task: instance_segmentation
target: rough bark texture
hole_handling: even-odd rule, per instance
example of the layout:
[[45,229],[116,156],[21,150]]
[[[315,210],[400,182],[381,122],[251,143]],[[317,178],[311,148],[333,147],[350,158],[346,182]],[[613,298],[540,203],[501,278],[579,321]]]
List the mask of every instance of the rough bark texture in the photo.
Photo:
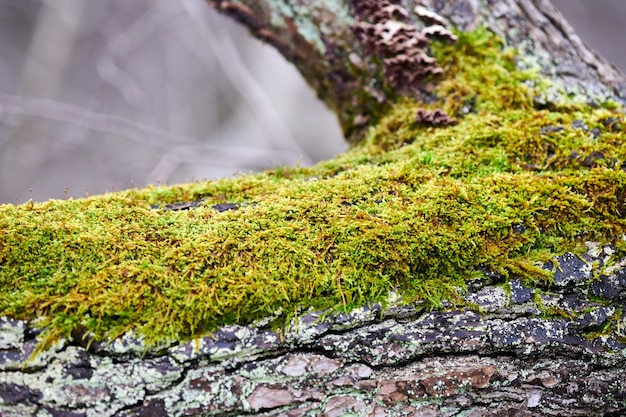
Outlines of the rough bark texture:
[[[599,268],[614,248],[592,245],[583,260],[569,253],[559,257],[554,289],[526,289],[519,281],[512,281],[507,291],[489,280],[475,282],[467,298],[483,312],[456,310],[428,312],[418,305],[392,307],[383,311],[376,304],[342,315],[320,319],[320,313],[307,313],[284,334],[248,326],[229,326],[208,337],[178,345],[149,349],[130,334],[108,345],[90,342],[88,335],[75,334],[73,341],[63,340],[50,349],[28,360],[35,346],[37,333],[26,323],[4,318],[0,322],[0,410],[3,416],[43,415],[68,416],[247,415],[270,416],[438,416],[622,415],[626,410],[626,345],[618,331],[606,332],[594,338],[588,337],[612,321],[622,321],[622,308],[626,295],[626,259],[610,274],[594,280],[594,268]],[[538,301],[572,318],[549,317],[537,308]]]
[[[318,415],[397,416],[444,416],[619,415],[626,413],[626,370],[623,303],[626,298],[626,259],[608,274],[596,278],[594,274],[614,248],[591,243],[584,259],[566,253],[558,259],[554,287],[531,289],[514,280],[504,291],[497,276],[472,283],[468,301],[475,303],[478,309],[429,312],[418,305],[383,309],[370,305],[345,316],[323,316],[319,313],[308,313],[283,334],[259,327],[231,326],[196,341],[146,350],[142,341],[129,334],[109,344],[99,344],[80,332],[33,356],[39,332],[33,324],[6,318],[0,319],[0,415],[5,416],[41,415],[64,416],[237,415],[288,416]],[[209,4],[247,24],[255,35],[271,43],[296,64],[313,88],[338,114],[348,134],[354,133],[354,117],[375,110],[376,96],[384,91],[378,73],[367,65],[358,67],[354,62],[366,61],[350,27],[354,22],[348,0],[266,0],[209,0]],[[569,87],[569,91],[590,101],[626,97],[625,77],[585,46],[547,0],[473,0],[423,1],[419,3],[452,21],[460,30],[469,30],[484,22],[512,45],[522,45],[521,65],[540,64],[545,75]],[[557,98],[546,96],[544,105]]]

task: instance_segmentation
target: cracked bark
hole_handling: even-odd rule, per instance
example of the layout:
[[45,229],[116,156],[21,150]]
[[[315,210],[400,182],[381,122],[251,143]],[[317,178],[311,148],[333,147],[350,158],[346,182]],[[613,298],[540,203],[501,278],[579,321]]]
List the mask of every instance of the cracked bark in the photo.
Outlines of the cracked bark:
[[[227,326],[211,336],[185,343],[147,349],[142,341],[130,334],[108,344],[98,343],[77,331],[72,340],[61,340],[48,350],[31,357],[37,342],[38,331],[30,323],[0,318],[0,414],[10,416],[35,415],[71,416],[226,415],[290,416],[314,415],[333,416],[470,415],[519,416],[542,415],[623,415],[626,409],[626,378],[623,337],[626,290],[626,259],[608,275],[593,277],[613,248],[593,244],[583,259],[567,253],[559,258],[554,287],[530,289],[515,280],[509,284],[510,294],[503,292],[498,275],[473,283],[468,299],[482,308],[481,313],[466,310],[428,311],[419,305],[397,306],[382,311],[379,305],[366,306],[347,315],[323,316],[319,312],[305,315],[283,334],[248,326]],[[350,27],[354,22],[347,0],[209,0],[208,4],[248,25],[254,35],[277,47],[296,66],[319,96],[337,113],[349,140],[358,140],[359,123],[354,120],[376,111],[380,96],[385,94],[378,73],[367,65],[353,64],[366,61]],[[546,76],[593,103],[611,98],[624,101],[626,85],[623,75],[582,43],[558,12],[546,0],[424,0],[419,3],[446,18],[463,31],[485,23],[508,43],[521,47],[520,66],[536,62]],[[571,319],[547,317],[536,307],[536,300],[564,311]],[[588,337],[612,322],[619,324],[595,339]],[[538,99],[546,106],[559,97],[547,95]]]

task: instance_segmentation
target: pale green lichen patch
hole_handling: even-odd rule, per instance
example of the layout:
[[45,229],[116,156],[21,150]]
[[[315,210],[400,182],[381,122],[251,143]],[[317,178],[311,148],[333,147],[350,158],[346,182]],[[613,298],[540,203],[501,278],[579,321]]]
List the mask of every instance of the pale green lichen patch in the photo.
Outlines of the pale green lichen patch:
[[[483,30],[459,35],[457,47],[440,45],[435,53],[449,75],[436,92],[444,98],[444,109],[459,118],[457,125],[439,129],[415,125],[413,118],[419,104],[408,100],[400,101],[372,128],[363,144],[334,159],[309,168],[280,167],[265,173],[221,180],[126,191],[83,199],[0,206],[0,314],[21,318],[45,317],[53,335],[67,335],[80,324],[99,337],[115,337],[134,328],[150,342],[191,338],[230,323],[251,323],[283,310],[282,320],[293,315],[303,306],[318,309],[352,308],[374,301],[385,303],[390,291],[401,294],[404,303],[422,299],[432,308],[440,308],[442,300],[461,302],[464,283],[488,269],[509,277],[519,277],[527,284],[550,282],[550,273],[540,266],[556,254],[583,249],[585,240],[608,242],[626,233],[626,155],[624,121],[612,106],[596,109],[563,103],[547,111],[533,107],[533,92],[524,82],[534,75],[513,69],[514,54],[503,50],[495,37]],[[164,210],[164,204],[200,200],[201,205],[186,211]],[[218,213],[211,205],[240,202],[238,209]],[[616,257],[624,252],[624,243],[617,242]]]

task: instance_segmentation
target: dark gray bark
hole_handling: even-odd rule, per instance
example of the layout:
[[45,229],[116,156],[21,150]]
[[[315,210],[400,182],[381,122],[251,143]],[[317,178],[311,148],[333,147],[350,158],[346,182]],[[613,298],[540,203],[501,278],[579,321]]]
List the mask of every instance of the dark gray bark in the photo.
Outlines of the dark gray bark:
[[[32,356],[39,335],[33,324],[0,318],[0,415],[107,416],[189,415],[340,416],[469,415],[473,416],[590,415],[623,415],[626,411],[626,377],[624,305],[626,298],[626,259],[605,276],[593,276],[614,248],[591,244],[584,260],[568,253],[559,258],[554,286],[530,290],[516,280],[503,289],[497,276],[473,283],[467,299],[481,308],[474,310],[425,311],[420,305],[382,309],[372,305],[345,315],[320,318],[320,313],[307,313],[282,334],[261,327],[231,326],[196,341],[148,349],[130,334],[109,344],[94,342],[78,331],[43,353]],[[291,60],[327,104],[336,111],[347,133],[356,135],[354,117],[369,112],[381,91],[362,91],[366,79],[380,76],[367,65],[356,72],[348,56],[352,53],[367,61],[350,27],[354,22],[348,0],[293,0],[289,1],[209,0],[209,4],[247,24],[255,35],[269,41]],[[475,0],[425,1],[419,2],[466,31],[484,23],[503,36],[508,44],[522,46],[520,65],[539,63],[544,74],[590,101],[625,98],[626,84],[622,74],[585,46],[547,0]],[[556,97],[542,97],[546,105]],[[560,314],[545,314],[552,309]]]

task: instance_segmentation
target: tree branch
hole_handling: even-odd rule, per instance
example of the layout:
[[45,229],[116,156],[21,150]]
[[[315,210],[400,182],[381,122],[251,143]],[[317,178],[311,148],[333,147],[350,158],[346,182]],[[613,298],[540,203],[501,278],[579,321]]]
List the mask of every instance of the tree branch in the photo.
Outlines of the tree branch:
[[[357,141],[364,121],[373,117],[390,97],[379,67],[365,51],[365,46],[355,34],[354,28],[358,18],[353,11],[359,0],[301,0],[279,1],[237,0],[207,0],[211,6],[245,24],[254,36],[276,47],[284,57],[294,64],[321,99],[337,114],[347,139],[352,142]],[[519,66],[539,66],[543,75],[564,87],[564,91],[587,102],[596,103],[612,99],[624,100],[626,96],[626,80],[623,74],[598,54],[586,47],[560,13],[546,0],[494,0],[477,2],[468,0],[454,0],[443,2],[428,0],[413,1],[405,0],[400,2],[408,12],[407,22],[418,27],[424,27],[414,10],[415,4],[423,6],[450,21],[458,30],[465,31],[484,25],[502,37],[507,45],[521,48]],[[538,98],[545,106],[562,99],[556,88],[554,94]]]
[[[623,115],[611,106],[595,109],[576,104],[625,99],[625,76],[584,45],[548,0],[421,0],[418,12],[409,0],[208,0],[210,5],[247,25],[254,35],[280,49],[338,116],[348,139],[355,143],[369,123],[375,136],[362,153],[343,155],[325,165],[299,170],[279,169],[258,176],[64,202],[0,207],[0,276],[5,296],[3,313],[21,318],[0,317],[0,415],[147,415],[368,416],[446,415],[522,416],[623,415],[626,410],[626,307],[626,245],[626,186]],[[524,97],[499,103],[500,114],[470,109],[456,127],[432,128],[452,122],[442,111],[393,104],[402,94],[443,103],[446,97],[431,97],[427,81],[441,73],[426,51],[431,34],[453,40],[444,28],[432,28],[433,21],[469,31],[485,25],[509,46],[518,46],[517,67],[539,69],[554,85],[531,99],[510,60],[500,58],[499,44],[486,37],[498,74],[506,73],[497,89]],[[303,298],[362,306],[347,312],[302,310]],[[101,336],[129,328],[138,331],[148,328],[162,335],[156,347],[131,330],[107,344]],[[297,309],[286,327],[277,331],[268,326],[289,308]],[[40,318],[62,337],[44,345]],[[235,322],[209,335],[207,326]],[[396,290],[415,303],[397,304]],[[386,107],[392,110],[384,119],[379,113]]]

